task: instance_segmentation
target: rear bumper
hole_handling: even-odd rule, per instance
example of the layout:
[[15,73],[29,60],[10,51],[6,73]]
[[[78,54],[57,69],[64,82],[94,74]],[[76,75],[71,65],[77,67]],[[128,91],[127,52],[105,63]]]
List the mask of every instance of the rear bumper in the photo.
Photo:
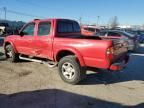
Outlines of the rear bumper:
[[109,69],[113,71],[115,71],[122,70],[127,64],[129,60],[129,55],[127,55],[123,58],[124,59],[112,64]]

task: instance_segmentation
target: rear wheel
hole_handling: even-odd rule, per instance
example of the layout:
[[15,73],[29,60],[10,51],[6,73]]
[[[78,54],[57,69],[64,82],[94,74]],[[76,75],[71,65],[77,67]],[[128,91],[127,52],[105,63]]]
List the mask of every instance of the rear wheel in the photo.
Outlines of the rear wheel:
[[19,55],[14,52],[12,45],[8,44],[10,45],[6,45],[5,50],[5,54],[7,59],[12,62],[15,62],[19,60]]
[[86,73],[85,69],[82,68],[76,59],[76,57],[74,56],[67,56],[63,58],[60,60],[58,67],[59,69],[59,74],[63,81],[64,81],[70,84],[76,84],[78,83],[86,77]]

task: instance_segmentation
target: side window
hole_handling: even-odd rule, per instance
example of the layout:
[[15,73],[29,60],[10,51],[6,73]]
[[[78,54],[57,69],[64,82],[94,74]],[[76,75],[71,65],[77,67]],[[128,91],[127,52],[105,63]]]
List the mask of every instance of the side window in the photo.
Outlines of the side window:
[[122,36],[118,33],[112,32],[108,32],[108,36],[115,36],[119,37]]
[[46,36],[50,34],[51,27],[51,23],[49,22],[40,22],[38,26],[38,36]]
[[34,23],[31,23],[29,24],[25,27],[24,28],[22,31],[24,35],[33,36],[34,35],[34,31],[35,25]]

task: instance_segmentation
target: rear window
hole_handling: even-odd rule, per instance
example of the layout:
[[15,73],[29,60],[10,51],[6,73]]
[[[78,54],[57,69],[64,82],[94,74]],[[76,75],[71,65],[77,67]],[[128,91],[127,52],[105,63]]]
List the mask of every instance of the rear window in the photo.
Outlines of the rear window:
[[78,23],[73,21],[58,21],[57,32],[60,33],[80,33],[80,28]]

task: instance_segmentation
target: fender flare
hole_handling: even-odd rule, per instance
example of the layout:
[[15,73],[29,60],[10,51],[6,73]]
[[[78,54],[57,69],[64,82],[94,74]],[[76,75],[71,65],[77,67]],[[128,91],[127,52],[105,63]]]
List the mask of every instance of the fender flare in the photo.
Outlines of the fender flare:
[[7,41],[5,41],[3,47],[4,45],[4,50],[8,42],[11,46],[12,44],[13,49],[15,53],[19,53],[18,52],[16,49],[15,44],[14,46],[13,42]]
[[73,48],[69,48],[65,47],[65,48],[60,49],[55,53],[55,57],[54,58],[56,62],[58,60],[56,58],[59,53],[63,51],[69,51],[75,54],[79,61],[81,66],[85,66],[85,63],[83,57],[79,51]]

